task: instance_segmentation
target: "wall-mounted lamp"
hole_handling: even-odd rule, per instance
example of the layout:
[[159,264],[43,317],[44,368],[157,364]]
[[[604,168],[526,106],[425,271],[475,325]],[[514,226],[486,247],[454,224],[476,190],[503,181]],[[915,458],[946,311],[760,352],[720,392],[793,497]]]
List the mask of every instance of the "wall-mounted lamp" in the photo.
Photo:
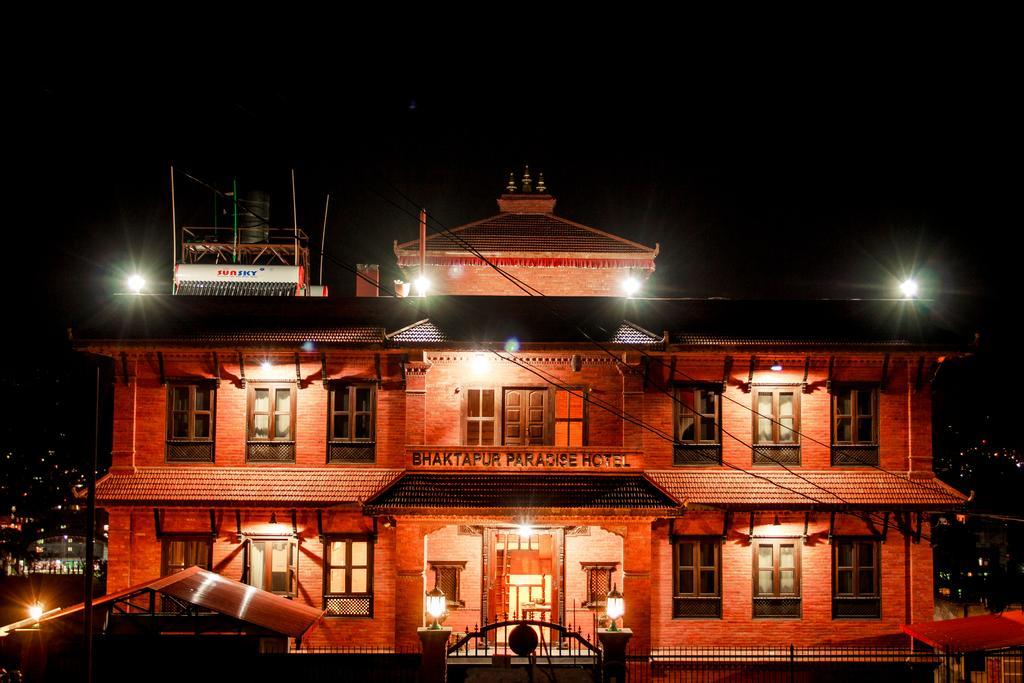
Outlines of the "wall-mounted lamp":
[[479,375],[483,375],[488,373],[490,369],[490,364],[487,357],[484,353],[475,353],[471,360],[471,368],[474,374]]

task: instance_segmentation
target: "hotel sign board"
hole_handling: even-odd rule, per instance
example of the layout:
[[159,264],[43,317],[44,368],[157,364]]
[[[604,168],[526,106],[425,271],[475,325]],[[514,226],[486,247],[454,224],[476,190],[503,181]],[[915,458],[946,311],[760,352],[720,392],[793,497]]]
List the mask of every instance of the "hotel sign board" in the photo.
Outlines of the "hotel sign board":
[[406,447],[407,463],[411,468],[434,470],[464,470],[541,471],[564,470],[619,471],[626,469],[642,469],[642,452],[638,450],[587,447],[583,448],[562,448],[546,446],[520,447],[425,446],[421,447]]

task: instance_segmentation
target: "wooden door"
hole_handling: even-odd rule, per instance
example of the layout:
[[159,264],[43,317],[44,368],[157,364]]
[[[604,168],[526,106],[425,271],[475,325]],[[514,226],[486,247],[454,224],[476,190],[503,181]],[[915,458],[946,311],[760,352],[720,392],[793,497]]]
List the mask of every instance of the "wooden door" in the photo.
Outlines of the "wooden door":
[[531,388],[522,389],[505,389],[503,399],[504,421],[503,441],[505,445],[539,445],[547,443],[548,429],[548,413],[547,409],[548,393],[547,389]]

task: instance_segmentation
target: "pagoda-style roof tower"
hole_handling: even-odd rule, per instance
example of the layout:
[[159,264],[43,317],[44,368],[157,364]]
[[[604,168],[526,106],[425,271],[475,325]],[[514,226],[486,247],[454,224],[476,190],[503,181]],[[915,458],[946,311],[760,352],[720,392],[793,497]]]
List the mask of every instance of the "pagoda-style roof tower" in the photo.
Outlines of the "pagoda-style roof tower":
[[[630,277],[642,281],[654,271],[659,245],[651,247],[554,215],[556,200],[549,192],[541,172],[535,184],[526,166],[518,185],[513,174],[498,201],[499,214],[442,232],[432,231],[425,239],[425,275],[431,280],[431,292],[454,294],[503,295],[525,294],[522,290],[485,262],[480,256],[530,287],[551,295],[583,295],[606,296],[623,294],[623,282]],[[420,274],[420,241],[414,240],[393,245],[398,264],[412,279]]]

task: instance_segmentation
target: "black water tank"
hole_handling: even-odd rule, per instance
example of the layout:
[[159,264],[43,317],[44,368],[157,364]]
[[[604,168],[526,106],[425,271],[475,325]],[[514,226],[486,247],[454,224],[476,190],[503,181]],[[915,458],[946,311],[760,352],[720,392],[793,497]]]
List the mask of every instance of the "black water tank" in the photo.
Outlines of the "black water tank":
[[239,242],[247,244],[260,243],[265,243],[269,241],[270,211],[270,194],[262,191],[247,191],[240,193],[238,201],[238,214]]

